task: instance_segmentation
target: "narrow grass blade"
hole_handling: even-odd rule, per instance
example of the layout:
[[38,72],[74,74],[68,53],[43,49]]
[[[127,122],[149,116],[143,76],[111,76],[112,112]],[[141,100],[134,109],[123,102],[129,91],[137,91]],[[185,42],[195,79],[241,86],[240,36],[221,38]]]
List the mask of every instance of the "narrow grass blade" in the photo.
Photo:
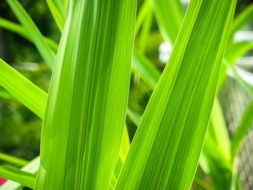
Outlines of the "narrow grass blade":
[[[27,31],[26,31],[24,27],[9,20],[2,18],[0,18],[0,28],[2,28],[11,32],[15,33],[28,40],[34,43],[33,39],[31,37]],[[58,48],[58,44],[51,39],[46,37],[43,37],[43,40],[48,44],[54,53],[56,52]]]
[[158,22],[160,30],[166,40],[171,41],[173,44],[175,41],[182,22],[183,14],[182,7],[179,0],[152,0],[153,5]]
[[140,115],[134,111],[132,110],[128,107],[127,110],[127,114],[133,123],[137,126],[139,125],[141,119],[141,115]]
[[145,1],[142,5],[140,9],[139,13],[137,17],[135,31],[135,36],[136,36],[140,29],[145,19],[151,10],[152,12],[153,10],[153,9],[150,3],[150,0],[145,0]]
[[145,54],[145,53],[147,46],[148,41],[151,28],[154,14],[152,8],[151,10],[148,14],[143,23],[139,37],[138,43],[138,47],[139,51],[143,54]]
[[23,104],[38,116],[41,118],[43,118],[45,107],[46,102],[47,98],[47,94],[42,90],[15,70],[1,59],[0,60],[0,86],[1,86],[7,90],[13,97]]
[[[62,31],[64,26],[65,19],[64,8],[62,8],[62,3],[59,4],[59,3],[56,4],[54,0],[46,0],[47,3],[51,13],[60,31]],[[61,8],[59,7],[60,5],[61,7]]]
[[200,0],[193,0],[191,1],[170,59],[154,91],[143,116],[134,138],[127,158],[119,177],[116,185],[116,189],[137,189],[141,188],[146,189],[189,189],[194,177],[209,120],[219,75],[222,60],[229,34],[230,27],[232,23],[236,1],[227,0],[223,1],[217,0],[210,1]]
[[161,73],[160,72],[146,57],[141,55],[141,54],[136,51],[135,50],[133,55],[132,62],[132,69],[138,72],[141,76],[144,81],[152,87],[154,88],[159,78]]
[[[36,173],[39,167],[39,157],[36,158],[31,161],[25,166],[20,170],[27,172],[34,174]],[[22,186],[22,184],[12,181],[9,180],[6,182],[1,186],[0,185],[0,190],[20,190],[20,189]]]
[[252,21],[253,17],[253,5],[249,5],[239,16],[238,15],[234,21],[233,27],[232,27],[231,32],[231,36],[232,38],[234,34],[240,29],[244,26],[248,24]]
[[29,162],[21,158],[16,157],[6,154],[0,152],[0,160],[10,163],[20,166],[23,166],[27,164]]
[[36,190],[61,189],[108,189],[110,185],[113,174],[118,158],[125,121],[126,113],[128,90],[129,90],[131,57],[133,42],[136,5],[136,0],[124,0],[118,1],[110,0],[106,1],[102,0],[77,0],[69,2],[68,12],[55,67],[49,92],[49,98],[43,126],[41,148],[41,163],[36,182]]
[[[245,90],[250,92],[251,95],[253,92],[245,81],[237,74],[236,67],[236,61],[239,60],[239,59],[253,48],[253,43],[251,42],[242,42],[240,43],[236,43],[235,45],[231,45],[231,49],[226,51],[225,58],[224,58],[221,70],[221,72],[219,80],[218,91],[221,89],[227,76],[227,74],[228,70],[232,71],[233,74],[235,79],[240,83]],[[228,59],[228,61],[226,60]],[[227,56],[227,59],[226,58]]]
[[[229,69],[233,70],[234,72],[235,68],[234,67],[237,61],[252,49],[253,49],[253,43],[251,42],[235,42],[231,44],[230,45],[225,54],[222,66],[219,82],[219,88],[220,90],[227,76],[227,73]],[[240,82],[241,80],[238,76],[236,73],[235,77]],[[245,85],[242,86],[245,87]]]
[[17,17],[20,22],[24,27],[27,32],[34,43],[36,47],[49,67],[52,68],[55,60],[55,58],[54,54],[50,48],[45,42],[42,35],[37,27],[34,23],[30,16],[28,14],[24,9],[20,3],[16,0],[6,0],[10,7]]
[[226,52],[225,57],[228,64],[232,66],[233,65],[242,57],[251,50],[253,49],[253,42],[236,42],[232,44]]
[[6,29],[12,32],[16,33],[21,36],[25,38],[27,38],[28,35],[27,34],[26,30],[21,26],[6,19],[2,18],[0,18],[0,27],[4,29]]
[[4,166],[0,166],[0,176],[5,178],[8,179],[15,181],[22,184],[23,185],[27,187],[34,188],[35,176],[36,175],[14,168],[15,167]]
[[211,134],[213,134],[212,138],[215,142],[216,144],[216,148],[221,150],[218,152],[221,152],[225,159],[225,160],[230,161],[231,161],[230,146],[230,141],[228,132],[227,128],[222,111],[221,106],[217,97],[214,102],[213,107],[211,119],[211,124],[210,129],[214,132]]
[[246,110],[243,115],[241,119],[234,135],[232,139],[232,146],[231,148],[232,156],[235,157],[238,150],[243,141],[248,133],[249,129],[252,127],[253,123],[253,100],[246,109]]

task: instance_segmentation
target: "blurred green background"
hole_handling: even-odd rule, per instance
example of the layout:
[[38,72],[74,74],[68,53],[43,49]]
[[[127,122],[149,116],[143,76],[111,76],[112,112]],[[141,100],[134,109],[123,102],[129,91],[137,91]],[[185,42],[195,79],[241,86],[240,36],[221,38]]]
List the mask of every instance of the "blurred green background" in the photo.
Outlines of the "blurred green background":
[[[29,160],[39,155],[39,149],[41,125],[41,120],[30,111],[19,103],[12,97],[5,93],[4,89],[0,88],[0,152],[2,152]],[[35,47],[31,43],[19,36],[7,31],[0,29],[0,57],[10,64],[33,82],[46,91],[48,90],[51,72],[43,62]],[[50,14],[45,0],[20,0],[22,4],[29,13],[39,28],[42,34],[51,38],[58,42],[60,38],[60,34]],[[134,72],[131,78],[131,84],[129,100],[129,107],[134,111],[141,114],[144,110],[148,100],[153,90]],[[164,64],[159,61],[159,46],[163,41],[162,37],[158,31],[158,27],[154,18],[153,20],[149,37],[145,43],[146,45],[143,50],[146,56],[155,63],[158,68],[162,71]],[[238,101],[232,97],[227,101],[228,94],[232,95],[236,88],[243,101],[247,102],[248,98],[240,87],[233,81],[229,81],[224,84],[228,86],[222,91],[220,97],[225,100],[221,102],[224,109],[228,125],[232,127],[235,118],[230,119],[231,113],[231,107],[237,107],[232,105],[230,101]],[[18,22],[14,15],[4,0],[0,1],[0,17],[6,18],[13,21]],[[252,3],[252,0],[238,0],[238,4],[236,14],[237,15],[248,6]],[[127,122],[131,139],[133,135],[136,127],[128,117]],[[139,48],[140,42],[137,34],[136,43],[136,47]],[[142,3],[142,0],[138,0],[139,8]],[[253,178],[251,187],[249,184],[249,188],[253,188]],[[239,109],[243,110],[243,107]]]

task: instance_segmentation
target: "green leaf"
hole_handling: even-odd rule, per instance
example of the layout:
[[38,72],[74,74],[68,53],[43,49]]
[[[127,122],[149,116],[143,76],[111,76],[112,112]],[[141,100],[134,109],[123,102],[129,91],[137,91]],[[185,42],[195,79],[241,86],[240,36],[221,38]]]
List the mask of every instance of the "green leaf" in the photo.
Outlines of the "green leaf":
[[47,98],[47,94],[45,92],[35,85],[30,81],[15,70],[1,59],[0,60],[0,86],[1,86],[7,90],[13,97],[23,104],[38,116],[43,119]]
[[5,178],[8,179],[15,181],[22,184],[23,185],[27,187],[33,188],[34,186],[35,179],[35,175],[15,168],[14,167],[4,166],[0,166],[0,176]]
[[29,35],[27,33],[25,29],[21,26],[6,19],[2,18],[0,18],[0,27],[8,30],[12,32],[16,33],[21,36],[25,38],[28,38]]
[[28,34],[34,43],[39,52],[50,68],[52,68],[55,61],[55,57],[53,52],[43,39],[43,37],[39,30],[31,18],[22,6],[17,0],[6,0],[9,5],[22,25],[23,25]]
[[106,1],[102,0],[77,0],[69,2],[68,12],[62,38],[60,44],[49,92],[49,97],[43,126],[41,146],[41,163],[36,182],[36,190],[46,189],[108,189],[110,185],[114,169],[118,159],[125,122],[128,94],[130,79],[130,71],[131,57],[133,42],[136,5],[136,0],[124,0],[118,1],[110,0]]
[[[234,70],[234,66],[238,60],[242,57],[252,49],[253,49],[253,43],[251,42],[235,42],[231,44],[230,44],[229,48],[227,48],[224,58],[221,71],[219,82],[219,88],[220,90],[227,76],[227,72],[229,68],[230,69]],[[241,79],[240,80],[237,76],[236,79],[240,81]],[[243,86],[245,86],[244,84]]]
[[152,9],[151,3],[150,5],[150,0],[145,0],[145,1],[142,5],[138,14],[136,21],[135,32],[135,36],[136,36],[140,29],[145,19],[150,12],[150,11],[154,11]]
[[127,110],[127,114],[133,123],[137,126],[139,125],[141,119],[141,115],[140,115],[134,111],[130,108],[128,106]]
[[[33,39],[31,37],[27,31],[26,31],[24,27],[20,25],[6,19],[2,18],[0,18],[0,27],[9,31],[15,33],[28,40],[34,43]],[[56,52],[58,48],[58,44],[51,39],[46,37],[43,37],[43,39],[53,51],[54,52]]]
[[132,59],[132,65],[131,65],[133,70],[139,73],[144,81],[152,87],[154,88],[159,78],[161,73],[160,72],[146,57],[141,55],[141,54],[136,51],[135,50]]
[[[230,178],[227,179],[227,171],[233,171],[226,169],[225,175],[220,172],[225,170],[219,168],[232,168],[231,164],[232,164],[231,160],[230,149],[230,141],[228,135],[226,126],[220,105],[217,97],[214,102],[213,110],[212,111],[211,124],[207,133],[205,143],[204,149],[202,157],[205,157],[205,162],[207,162],[207,166],[203,166],[203,159],[200,163],[201,167],[205,170],[214,181],[216,187],[221,187],[217,189],[224,189],[224,179],[229,182],[226,184],[230,185]],[[132,66],[139,73],[143,80],[144,80],[154,88],[159,78],[160,73],[149,61],[146,57],[140,57],[143,59],[136,59],[136,51],[133,59],[139,61],[135,63],[140,66],[136,67],[134,65],[134,61],[133,61]],[[139,115],[129,108],[128,107],[127,113],[130,119],[133,121],[136,126],[138,126],[141,118],[141,116]],[[151,74],[155,71],[157,74],[155,75]],[[146,64],[147,62],[149,66],[147,69]],[[206,167],[211,167],[207,171]]]
[[16,157],[6,154],[0,152],[0,160],[8,162],[14,164],[21,166],[23,166],[27,164],[29,162],[21,158]]
[[[39,167],[39,157],[36,158],[31,161],[25,166],[20,170],[27,172],[34,174],[36,173]],[[20,190],[21,186],[22,186],[21,183],[19,183],[12,181],[9,180],[4,183],[4,184],[0,186],[0,190]],[[29,175],[30,177],[30,174]]]
[[147,46],[148,41],[151,28],[154,14],[153,11],[153,9],[151,9],[145,19],[142,26],[141,32],[140,32],[138,44],[139,48],[138,48],[141,53],[145,54],[145,53]]
[[229,48],[226,52],[225,56],[226,60],[227,61],[229,65],[233,65],[242,57],[252,49],[253,49],[253,42],[234,42]]
[[244,26],[248,24],[252,21],[253,17],[253,6],[252,4],[248,6],[247,7],[243,12],[242,10],[242,13],[240,15],[235,18],[233,26],[231,30],[231,36],[232,38],[234,34],[240,29]]
[[234,135],[232,139],[232,146],[231,148],[232,156],[235,157],[237,152],[238,152],[240,146],[247,135],[250,128],[252,127],[253,123],[253,101],[251,101],[251,102],[246,109],[241,119]]
[[219,75],[222,60],[229,34],[230,27],[232,23],[236,1],[227,0],[223,1],[217,0],[208,1],[202,0],[191,0],[191,1],[170,59],[154,91],[145,111],[130,148],[128,156],[119,177],[116,185],[116,189],[173,189],[178,189],[182,190],[190,188],[198,163],[199,158],[209,120]]
[[60,2],[56,0],[46,0],[47,3],[51,13],[60,31],[62,31],[64,26],[65,19],[64,8],[62,7],[62,3],[58,3]]

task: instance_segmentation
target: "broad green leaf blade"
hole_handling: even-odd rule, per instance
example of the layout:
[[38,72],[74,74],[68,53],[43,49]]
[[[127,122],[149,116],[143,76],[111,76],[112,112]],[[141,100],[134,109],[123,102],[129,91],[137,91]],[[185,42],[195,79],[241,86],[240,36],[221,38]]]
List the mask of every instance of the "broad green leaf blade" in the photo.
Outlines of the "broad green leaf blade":
[[1,86],[7,90],[12,96],[28,108],[38,116],[42,119],[44,114],[45,109],[45,105],[47,100],[47,95],[45,92],[35,85],[30,81],[15,70],[1,59],[0,60],[0,86]]
[[[36,158],[31,161],[25,166],[20,170],[27,172],[34,174],[36,173],[39,167],[39,157]],[[8,180],[10,181],[5,182],[1,187],[0,185],[0,190],[21,190],[19,189],[23,186],[21,184],[13,181]]]
[[36,190],[61,189],[108,189],[110,184],[119,154],[126,114],[127,100],[130,78],[130,69],[134,30],[136,4],[136,0],[124,0],[118,1],[110,0],[106,1],[102,0],[77,0],[73,1],[69,1],[69,8],[54,71],[49,93],[49,98],[42,132],[41,155],[41,163],[37,178],[36,185]]
[[175,42],[178,33],[182,22],[183,14],[182,7],[179,0],[150,0],[152,1],[156,16],[159,26],[160,30],[163,35],[165,39],[173,43]]
[[0,176],[5,178],[8,179],[15,181],[22,184],[23,185],[27,187],[33,188],[34,186],[35,179],[35,175],[12,167],[6,166],[0,166]]
[[181,189],[179,190],[189,189],[194,177],[209,120],[218,80],[220,67],[228,38],[230,27],[232,23],[236,1],[227,0],[223,1],[217,0],[208,1],[202,0],[191,0],[191,1],[170,59],[154,91],[142,118],[130,148],[128,156],[118,179],[116,186],[116,190],[129,189]]
[[[211,178],[217,189],[224,189],[224,187],[229,187],[231,178],[227,175],[228,171],[232,172],[232,165],[230,151],[230,141],[228,137],[226,125],[224,119],[220,105],[216,97],[212,113],[211,122],[212,122],[207,133],[205,142],[204,151],[202,151],[202,157],[205,157],[205,164],[202,159],[200,163],[201,167],[206,170],[205,171]],[[138,72],[142,78],[144,80],[154,88],[159,78],[160,72],[144,57],[141,59],[136,59],[135,52],[133,60],[139,60],[135,63],[139,66],[137,67],[134,65],[135,61],[132,62],[132,68]],[[128,107],[127,113],[130,119],[133,121],[136,126],[138,126],[140,121],[141,116],[139,115],[129,108]],[[155,70],[157,74],[155,78],[153,74],[151,73]],[[225,173],[220,172],[225,170],[220,168],[226,168]],[[149,67],[145,67],[147,62]],[[206,167],[210,167],[207,171]],[[226,181],[226,183],[223,182]]]
[[[27,31],[26,31],[24,27],[20,25],[6,19],[2,18],[0,18],[0,28],[2,28],[14,33],[15,33],[28,40],[34,43],[33,39],[31,37]],[[53,51],[54,52],[56,52],[58,48],[58,44],[51,39],[46,37],[43,37],[43,39]]]
[[252,127],[253,123],[253,100],[248,106],[241,119],[234,135],[232,139],[232,146],[231,148],[232,156],[235,157],[237,152],[238,152],[240,146],[248,133],[249,129]]
[[13,156],[3,153],[0,152],[0,160],[11,163],[16,165],[23,166],[27,164],[29,162],[25,160],[24,159]]
[[36,47],[50,68],[52,68],[55,60],[55,58],[54,54],[50,48],[45,42],[43,39],[43,37],[39,30],[31,18],[22,6],[17,0],[6,0],[9,5],[22,25],[24,26],[28,34],[34,43]]
[[[232,172],[232,165],[230,151],[230,140],[229,140],[226,126],[220,105],[217,97],[214,103],[211,119],[211,124],[207,133],[204,147],[204,151],[202,151],[202,157],[204,157],[200,163],[200,165],[210,177],[218,190],[223,189],[230,186],[231,178],[227,175],[229,171]],[[155,68],[151,67],[149,70],[145,65],[147,62],[149,66],[153,66],[146,58],[142,57],[142,59],[138,59],[138,62],[135,63],[140,66],[136,67],[134,65],[134,61],[132,63],[132,67],[139,73],[143,80],[147,81],[148,84],[154,84],[150,86],[154,88],[159,78],[159,71]],[[138,127],[141,116],[136,113],[128,108],[127,113],[129,117],[133,122]],[[156,71],[158,77],[154,77],[151,71]],[[198,180],[195,175],[194,180],[197,184]],[[135,56],[135,52],[133,60],[136,60]],[[225,173],[221,173],[223,171],[225,167]],[[148,61],[142,61],[146,59]],[[203,159],[205,162],[204,164]]]

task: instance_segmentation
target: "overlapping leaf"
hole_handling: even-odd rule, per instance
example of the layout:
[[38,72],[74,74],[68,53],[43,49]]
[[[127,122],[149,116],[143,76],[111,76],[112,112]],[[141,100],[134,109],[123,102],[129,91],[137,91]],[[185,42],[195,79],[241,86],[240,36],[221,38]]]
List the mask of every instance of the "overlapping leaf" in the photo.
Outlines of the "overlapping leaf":
[[169,62],[156,87],[144,114],[131,146],[129,154],[120,175],[116,185],[116,189],[137,189],[141,188],[148,189],[189,189],[194,176],[207,127],[211,111],[216,88],[223,54],[225,49],[230,27],[232,24],[233,15],[236,1],[227,0],[223,1],[216,0],[210,1],[192,0],[186,15]]

